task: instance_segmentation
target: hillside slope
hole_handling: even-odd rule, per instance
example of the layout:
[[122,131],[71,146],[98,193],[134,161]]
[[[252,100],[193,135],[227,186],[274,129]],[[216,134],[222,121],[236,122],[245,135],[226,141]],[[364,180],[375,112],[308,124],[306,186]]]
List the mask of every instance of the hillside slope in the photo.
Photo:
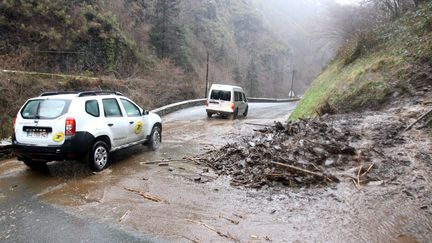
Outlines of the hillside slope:
[[234,83],[242,85],[254,96],[267,96],[282,97],[289,91],[278,89],[284,72],[283,65],[292,58],[289,44],[282,42],[264,20],[255,7],[252,1],[200,1],[194,0],[180,1],[154,0],[146,1],[126,0],[104,1],[100,0],[90,1],[83,0],[37,1],[26,0],[20,1],[7,1],[0,2],[0,66],[4,69],[95,76],[109,76],[113,78],[124,79],[140,77],[158,83],[163,82],[174,83],[173,79],[156,80],[151,73],[157,68],[163,68],[166,74],[177,68],[181,69],[183,77],[179,83],[193,83],[195,96],[203,96],[207,52],[210,57],[210,68],[209,79],[210,83]]
[[397,19],[367,33],[360,34],[342,48],[337,56],[315,80],[304,96],[290,119],[295,120],[302,117],[314,117],[320,114],[337,112],[341,113],[354,111],[373,110],[394,106],[402,102],[413,104],[420,102],[432,91],[432,3],[428,2],[415,11],[409,12]]
[[147,1],[127,0],[103,1],[74,0],[42,1],[25,0],[17,1],[5,0],[0,3],[0,69],[26,71],[19,73],[0,73],[0,83],[5,95],[0,98],[0,137],[9,136],[12,119],[25,100],[38,95],[42,92],[52,90],[112,89],[119,90],[131,97],[144,107],[153,108],[174,102],[204,96],[206,61],[207,52],[210,60],[209,83],[229,83],[243,85],[251,96],[283,97],[289,91],[278,89],[283,73],[283,65],[291,56],[290,47],[275,35],[250,1],[151,0]]

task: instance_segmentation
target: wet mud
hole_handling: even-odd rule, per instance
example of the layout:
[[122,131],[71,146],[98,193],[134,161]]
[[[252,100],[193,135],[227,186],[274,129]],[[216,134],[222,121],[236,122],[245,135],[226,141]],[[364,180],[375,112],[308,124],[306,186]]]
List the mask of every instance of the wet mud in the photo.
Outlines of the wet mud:
[[[242,242],[313,242],[317,241],[346,242],[358,241],[363,242],[429,242],[432,238],[431,187],[430,144],[421,132],[410,131],[409,136],[417,137],[416,144],[404,143],[400,149],[402,156],[386,150],[398,150],[399,138],[394,139],[394,144],[382,151],[387,157],[394,158],[396,162],[389,162],[389,167],[377,166],[377,170],[369,172],[378,179],[373,184],[362,184],[359,188],[348,178],[324,187],[293,188],[277,187],[270,189],[266,186],[256,189],[230,186],[230,176],[219,176],[198,158],[206,153],[263,127],[251,124],[273,124],[274,120],[284,121],[296,104],[257,104],[251,107],[249,117],[231,120],[218,117],[207,119],[203,107],[190,108],[164,117],[163,143],[159,152],[152,152],[141,146],[117,152],[113,156],[113,162],[109,168],[99,173],[92,173],[86,165],[78,162],[54,162],[49,164],[48,171],[42,172],[31,171],[14,159],[0,161],[0,205],[24,191],[35,199],[52,205],[74,215],[91,219],[130,232],[153,236],[156,241],[203,242],[237,241]],[[371,114],[357,121],[359,129],[369,129],[363,121],[378,120],[383,118],[381,114]],[[9,208],[1,207],[6,215]],[[382,131],[377,129],[370,136]],[[425,143],[418,149],[418,142]]]

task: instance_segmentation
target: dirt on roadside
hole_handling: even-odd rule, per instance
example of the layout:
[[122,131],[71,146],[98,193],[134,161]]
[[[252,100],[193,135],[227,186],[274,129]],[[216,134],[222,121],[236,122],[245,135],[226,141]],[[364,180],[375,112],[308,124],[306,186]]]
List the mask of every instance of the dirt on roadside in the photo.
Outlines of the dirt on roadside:
[[426,126],[429,121],[427,117],[418,122],[412,129],[406,130],[410,125],[429,110],[427,99],[422,99],[417,102],[383,111],[330,115],[326,115],[320,118],[283,124],[278,122],[272,126],[258,129],[251,135],[239,138],[237,142],[228,144],[219,149],[211,151],[205,155],[206,163],[220,175],[228,175],[231,181],[231,185],[243,187],[259,188],[314,187],[324,187],[342,181],[347,181],[360,190],[367,186],[381,186],[396,185],[395,194],[402,193],[407,195],[418,207],[432,215],[432,201],[429,196],[431,192],[432,155],[431,132]]

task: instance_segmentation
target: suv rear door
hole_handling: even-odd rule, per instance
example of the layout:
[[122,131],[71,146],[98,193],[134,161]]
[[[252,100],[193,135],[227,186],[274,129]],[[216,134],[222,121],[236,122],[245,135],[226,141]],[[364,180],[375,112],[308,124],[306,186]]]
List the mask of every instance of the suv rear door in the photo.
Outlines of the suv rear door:
[[139,107],[127,99],[121,98],[120,100],[123,108],[127,117],[126,119],[127,119],[129,126],[127,130],[128,136],[128,140],[127,138],[128,143],[136,142],[142,140],[144,140],[145,137],[144,120]]
[[39,99],[33,99],[28,101],[23,107],[18,115],[15,127],[15,137],[17,142],[23,144],[39,146],[49,146],[62,145],[64,141],[65,125],[66,116],[65,115],[68,111],[71,101],[72,100],[64,99],[43,98]]
[[117,98],[104,98],[102,100],[105,122],[111,132],[112,138],[112,148],[118,147],[127,143],[127,138],[128,134],[125,131],[129,128],[129,124],[126,117],[124,117],[121,110]]

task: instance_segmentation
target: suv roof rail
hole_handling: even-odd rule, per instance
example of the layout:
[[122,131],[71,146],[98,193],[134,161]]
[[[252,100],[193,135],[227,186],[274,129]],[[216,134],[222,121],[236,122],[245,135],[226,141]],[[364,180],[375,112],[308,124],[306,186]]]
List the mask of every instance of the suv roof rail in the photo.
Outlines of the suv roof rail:
[[50,92],[45,92],[40,95],[41,96],[50,96],[54,95],[69,94],[76,94],[79,92],[75,91],[54,91]]
[[119,92],[115,91],[103,90],[99,90],[101,91],[86,91],[78,93],[78,97],[90,96],[101,95],[105,95],[112,94],[120,96],[123,96],[123,94]]

